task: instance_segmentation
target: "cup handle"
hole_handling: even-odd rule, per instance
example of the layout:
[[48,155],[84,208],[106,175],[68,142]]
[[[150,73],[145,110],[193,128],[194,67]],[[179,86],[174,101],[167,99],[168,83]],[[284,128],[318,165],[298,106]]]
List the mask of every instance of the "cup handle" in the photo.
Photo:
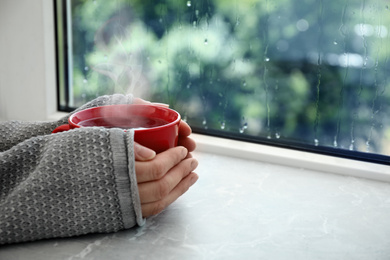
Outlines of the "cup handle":
[[71,129],[69,124],[63,124],[65,125],[61,125],[56,128],[52,131],[52,133],[56,133],[70,130]]

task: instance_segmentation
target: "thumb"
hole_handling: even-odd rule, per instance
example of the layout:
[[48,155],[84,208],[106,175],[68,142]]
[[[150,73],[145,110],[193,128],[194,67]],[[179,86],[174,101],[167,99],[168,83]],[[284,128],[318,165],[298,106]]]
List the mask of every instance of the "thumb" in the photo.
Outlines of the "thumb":
[[135,160],[138,161],[147,161],[152,159],[156,156],[156,152],[150,149],[135,142],[134,143],[134,148]]

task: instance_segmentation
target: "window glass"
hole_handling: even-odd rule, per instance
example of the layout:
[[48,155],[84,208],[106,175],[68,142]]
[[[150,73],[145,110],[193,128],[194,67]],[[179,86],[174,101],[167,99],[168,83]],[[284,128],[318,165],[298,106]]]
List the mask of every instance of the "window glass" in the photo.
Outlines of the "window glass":
[[390,88],[389,84],[390,26],[389,2],[377,0],[301,0],[297,1],[277,0],[199,0],[195,1],[171,0],[158,1],[150,0],[69,0],[63,5],[67,13],[61,23],[66,29],[68,72],[66,76],[69,80],[67,87],[60,90],[60,107],[76,107],[100,95],[116,93],[132,93],[147,100],[169,103],[197,132],[304,149],[387,162],[390,154]]

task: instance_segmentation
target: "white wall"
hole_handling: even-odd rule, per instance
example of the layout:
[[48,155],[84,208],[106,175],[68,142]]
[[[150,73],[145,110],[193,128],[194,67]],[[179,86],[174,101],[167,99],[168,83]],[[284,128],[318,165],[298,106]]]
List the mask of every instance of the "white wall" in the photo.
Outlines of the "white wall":
[[56,112],[56,81],[55,58],[54,25],[54,12],[52,0],[0,0],[0,120],[45,120],[52,114]]

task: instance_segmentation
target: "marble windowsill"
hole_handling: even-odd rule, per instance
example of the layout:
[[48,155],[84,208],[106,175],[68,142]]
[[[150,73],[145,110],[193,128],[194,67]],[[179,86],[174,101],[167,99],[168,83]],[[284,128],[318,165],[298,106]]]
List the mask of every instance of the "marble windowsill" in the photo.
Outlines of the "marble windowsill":
[[[252,152],[240,153],[241,157],[250,156],[246,159],[226,155],[214,151],[216,144],[210,145],[209,140],[199,140],[199,149],[194,155],[200,160],[197,172],[200,176],[199,181],[183,196],[159,215],[148,219],[145,226],[110,234],[98,234],[66,239],[55,239],[0,247],[0,259],[204,259],[390,259],[390,183],[342,175],[301,167],[288,166],[283,157],[283,165],[268,161],[261,161],[250,158]],[[240,149],[234,148],[230,153],[236,154]],[[213,139],[217,143],[221,140]]]

